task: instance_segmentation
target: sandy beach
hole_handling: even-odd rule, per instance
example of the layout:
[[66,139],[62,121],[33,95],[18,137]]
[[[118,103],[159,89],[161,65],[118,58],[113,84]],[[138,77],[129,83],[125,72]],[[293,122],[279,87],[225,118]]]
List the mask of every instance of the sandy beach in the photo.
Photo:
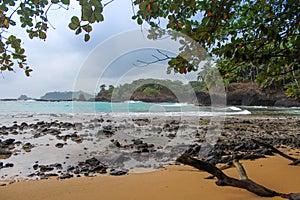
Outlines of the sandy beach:
[[[212,164],[223,164],[237,157],[244,166],[250,179],[264,186],[281,193],[295,193],[300,192],[300,166],[289,166],[290,161],[275,154],[269,149],[257,145],[250,140],[255,138],[268,143],[295,157],[300,158],[299,139],[299,116],[236,116],[223,118],[221,129],[217,127],[218,123],[207,116],[201,119],[170,117],[134,117],[130,119],[123,117],[85,115],[73,117],[67,116],[33,116],[15,118],[9,117],[3,118],[0,134],[1,155],[0,166],[0,194],[1,200],[34,199],[139,199],[160,199],[164,200],[179,199],[262,199],[245,190],[229,187],[221,187],[216,185],[214,180],[203,179],[209,174],[187,166],[175,165],[175,159],[181,154],[185,152],[193,156],[205,155],[201,151],[208,151],[205,160]],[[220,134],[213,135],[217,140],[212,150],[200,145],[207,140],[209,131]],[[229,169],[224,172],[231,176],[238,178],[236,169]]]
[[[146,200],[159,199],[163,200],[186,199],[192,200],[205,199],[215,199],[236,200],[245,199],[250,200],[263,199],[245,190],[229,187],[221,187],[214,184],[215,180],[208,180],[204,179],[209,174],[200,171],[188,166],[167,166],[166,168],[156,172],[132,174],[118,177],[106,176],[101,176],[90,178],[76,178],[65,180],[55,180],[57,179],[34,181],[28,181],[16,183],[6,186],[0,188],[0,195],[2,200],[16,200],[20,199],[27,200],[38,200],[43,199],[56,200],[65,199],[63,200],[100,199],[107,199],[111,200],[118,199],[142,199]],[[285,193],[300,192],[300,166],[290,166],[288,160],[278,156],[271,156],[270,158],[251,161],[242,161],[243,164],[250,178],[260,184],[277,191]],[[226,174],[237,177],[236,169],[233,168],[226,170]],[[300,157],[299,151],[294,156]],[[276,197],[275,199],[282,199]]]

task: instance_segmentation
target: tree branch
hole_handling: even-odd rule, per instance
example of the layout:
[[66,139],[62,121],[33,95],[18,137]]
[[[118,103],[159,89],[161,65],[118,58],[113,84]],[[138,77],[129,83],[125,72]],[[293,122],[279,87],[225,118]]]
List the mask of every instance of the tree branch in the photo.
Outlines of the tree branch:
[[136,66],[141,67],[145,67],[149,65],[164,61],[172,59],[174,57],[171,57],[168,55],[162,52],[158,49],[156,51],[160,54],[164,56],[163,58],[159,58],[158,56],[154,55],[151,56],[155,58],[155,60],[153,61],[148,62],[141,60],[137,60],[136,62],[140,63],[143,65],[139,65],[133,64]]
[[288,155],[282,152],[276,148],[269,144],[265,143],[264,142],[253,139],[252,140],[253,142],[260,146],[263,146],[272,150],[273,152],[278,154],[285,158],[290,160],[294,162],[290,163],[290,165],[298,165],[300,163],[300,159],[295,158]]
[[218,179],[216,183],[219,186],[231,186],[240,188],[245,189],[259,196],[266,197],[273,197],[282,195],[278,193],[265,187],[258,184],[247,178],[245,179],[239,180],[228,176],[221,171],[221,170],[207,162],[190,157],[188,154],[183,154],[176,160],[179,162],[183,164],[189,165],[200,170],[203,170],[213,175]]
[[246,172],[243,167],[238,161],[234,161],[233,163],[237,168],[239,174],[241,178],[241,180],[236,179],[228,176],[225,174],[218,168],[214,166],[207,162],[193,158],[190,155],[186,154],[182,154],[176,161],[193,167],[207,172],[218,178],[217,179],[216,184],[219,186],[230,186],[245,189],[259,196],[264,197],[273,197],[278,196],[284,198],[286,198],[292,200],[299,200],[300,198],[300,193],[284,194],[274,191],[256,183],[247,177]]

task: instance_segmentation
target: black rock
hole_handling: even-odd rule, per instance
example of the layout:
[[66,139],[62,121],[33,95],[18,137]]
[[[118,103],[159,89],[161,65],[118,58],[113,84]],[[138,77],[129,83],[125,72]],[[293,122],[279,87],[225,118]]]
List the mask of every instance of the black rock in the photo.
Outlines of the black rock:
[[85,163],[95,167],[96,165],[97,167],[100,163],[100,161],[94,157],[90,159],[87,159],[85,162]]
[[30,143],[28,142],[29,143],[25,143],[22,148],[27,152],[30,152],[31,150],[34,146]]
[[121,144],[117,141],[115,141],[114,145],[115,143],[116,147],[120,148],[121,146]]
[[107,173],[106,172],[106,167],[102,165],[99,165],[89,170],[89,172],[93,172],[91,173],[95,172],[93,173],[97,172],[103,174]]
[[138,145],[137,144],[137,149],[141,149],[148,148],[148,144],[147,143],[143,143]]
[[40,131],[44,133],[48,131],[48,128],[44,128]]
[[137,140],[133,140],[134,145],[139,145],[143,144],[143,141],[139,139],[135,139]]
[[34,170],[37,170],[39,166],[37,165],[39,164],[34,164],[33,167]]
[[63,148],[64,144],[62,143],[58,143],[54,146],[58,148]]
[[3,168],[7,168],[12,167],[15,165],[12,163],[8,163],[4,165]]
[[170,128],[170,124],[166,124],[163,126],[163,130],[168,130]]
[[168,134],[167,137],[171,139],[175,138],[176,136],[176,134]]
[[73,166],[68,166],[67,169],[67,171],[72,171],[76,168]]
[[63,179],[68,179],[73,177],[73,175],[68,173],[64,173],[66,174],[63,174],[58,178]]
[[39,167],[41,172],[45,172],[54,170],[54,167],[45,165],[40,165]]
[[0,148],[0,155],[7,156],[9,156],[13,153],[12,152],[7,150],[4,148]]
[[60,176],[58,174],[54,173],[49,173],[44,175],[46,178],[51,177],[55,177]]
[[75,174],[80,174],[80,170],[78,169],[77,169],[72,172]]
[[119,170],[112,169],[110,172],[110,175],[115,176],[119,176],[124,175],[128,173],[128,170],[125,169]]
[[54,163],[56,164],[50,165],[58,169],[62,169],[62,167],[63,169],[62,164],[58,163]]
[[144,148],[140,151],[143,153],[149,153],[149,149],[148,148]]
[[59,135],[61,132],[59,130],[55,129],[49,129],[48,132],[49,134],[54,135]]
[[20,126],[23,127],[28,127],[28,124],[26,122],[22,122]]
[[15,139],[8,139],[4,140],[2,143],[1,141],[2,145],[8,146],[14,143]]

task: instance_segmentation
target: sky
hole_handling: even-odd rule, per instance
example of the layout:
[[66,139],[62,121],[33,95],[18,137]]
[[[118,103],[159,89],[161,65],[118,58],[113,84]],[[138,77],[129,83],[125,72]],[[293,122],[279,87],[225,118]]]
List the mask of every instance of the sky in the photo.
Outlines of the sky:
[[167,63],[157,63],[153,65],[142,66],[137,60],[148,61],[154,59],[153,55],[158,56],[156,49],[160,48],[171,54],[174,53],[174,48],[168,43],[161,44],[145,41],[146,35],[138,24],[131,19],[133,12],[130,0],[116,0],[104,8],[104,22],[93,25],[93,30],[91,34],[91,39],[87,43],[83,41],[83,35],[76,36],[73,31],[69,30],[68,25],[71,17],[74,15],[80,16],[80,8],[74,4],[68,10],[60,9],[50,10],[48,17],[54,28],[49,28],[46,41],[36,39],[30,40],[22,28],[15,28],[10,32],[22,38],[22,44],[26,51],[28,63],[33,69],[30,77],[26,77],[21,69],[15,69],[15,72],[3,72],[3,76],[0,79],[0,98],[17,98],[23,94],[34,98],[38,98],[51,91],[72,91],[83,90],[92,94],[97,93],[100,84],[115,85],[115,86],[141,78],[178,79],[185,81],[195,80],[196,73],[187,75],[186,77],[175,75],[167,75],[166,71]]

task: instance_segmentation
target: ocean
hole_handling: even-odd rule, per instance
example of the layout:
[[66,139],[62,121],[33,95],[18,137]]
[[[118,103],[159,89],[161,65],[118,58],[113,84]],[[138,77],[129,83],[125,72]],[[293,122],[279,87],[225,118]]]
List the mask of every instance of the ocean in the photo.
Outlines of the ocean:
[[186,115],[209,116],[231,114],[235,115],[244,114],[252,114],[247,109],[231,106],[218,108],[218,107],[201,106],[201,107],[190,104],[184,103],[149,103],[137,101],[131,101],[115,103],[107,102],[90,102],[68,101],[54,102],[36,101],[30,100],[28,101],[0,101],[0,112],[3,114],[81,114],[103,114],[108,113],[112,114],[125,115],[129,114],[132,115],[143,115],[147,114],[164,115]]
[[1,114],[81,114],[105,114],[107,113],[121,115],[162,115],[169,116],[178,115],[205,116],[228,115],[278,115],[276,114],[285,115],[300,115],[300,108],[298,107],[287,108],[279,107],[251,106],[236,106],[220,107],[200,106],[184,103],[149,103],[137,101],[131,101],[114,103],[108,102],[91,102],[69,101],[51,102],[30,100],[28,101],[0,101],[0,110]]
[[[235,135],[240,133],[248,138],[256,137],[257,132],[263,133],[280,125],[280,130],[287,136],[299,132],[298,127],[300,112],[300,108],[238,107],[240,106],[214,107],[197,106],[184,103],[150,103],[129,101],[117,103],[101,102],[54,102],[32,101],[0,101],[0,145],[10,144],[8,149],[2,149],[2,156],[7,156],[7,151],[11,151],[7,158],[1,161],[5,167],[0,170],[0,180],[15,180],[31,178],[41,178],[48,174],[38,171],[47,166],[51,168],[51,173],[61,177],[73,167],[78,168],[80,163],[92,158],[100,160],[112,169],[122,169],[134,171],[140,169],[145,171],[159,169],[163,166],[174,162],[178,155],[189,149],[191,144],[199,145],[203,142],[215,145],[222,133],[226,135]],[[254,115],[274,115],[265,121],[263,117],[247,117]],[[225,125],[226,115],[237,117],[230,117]],[[204,147],[204,153],[211,149]],[[62,169],[55,168],[58,164]],[[284,117],[294,115],[297,117]]]

